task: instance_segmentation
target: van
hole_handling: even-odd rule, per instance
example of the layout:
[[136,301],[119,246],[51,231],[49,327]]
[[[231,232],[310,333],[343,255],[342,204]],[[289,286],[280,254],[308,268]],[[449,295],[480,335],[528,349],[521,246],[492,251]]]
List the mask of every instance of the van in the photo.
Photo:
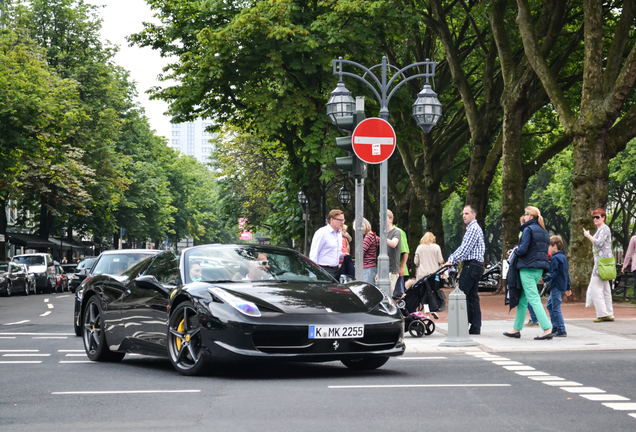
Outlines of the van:
[[17,255],[11,259],[15,263],[28,265],[30,272],[34,273],[36,284],[36,293],[52,293],[54,288],[56,285],[56,279],[54,263],[51,255],[46,253],[35,253],[31,254]]

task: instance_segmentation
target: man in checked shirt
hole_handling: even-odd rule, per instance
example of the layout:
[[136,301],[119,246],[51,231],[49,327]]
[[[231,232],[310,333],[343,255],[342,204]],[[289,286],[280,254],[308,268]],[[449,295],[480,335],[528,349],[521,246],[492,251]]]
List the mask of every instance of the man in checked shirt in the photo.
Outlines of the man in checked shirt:
[[483,232],[476,219],[476,211],[472,206],[468,205],[463,210],[463,221],[467,225],[465,234],[460,246],[448,259],[447,264],[453,265],[459,262],[463,262],[463,267],[459,279],[459,289],[465,293],[467,302],[467,311],[468,321],[470,325],[469,334],[474,334],[479,335],[481,328],[481,314],[479,297],[478,292],[478,283],[484,272],[484,263],[485,245]]

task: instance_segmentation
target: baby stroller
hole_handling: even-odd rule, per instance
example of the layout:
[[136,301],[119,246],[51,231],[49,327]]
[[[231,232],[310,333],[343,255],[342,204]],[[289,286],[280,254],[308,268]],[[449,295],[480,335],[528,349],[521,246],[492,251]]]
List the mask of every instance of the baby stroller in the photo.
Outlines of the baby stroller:
[[[403,297],[397,301],[396,305],[400,310],[405,318],[405,329],[414,337],[419,337],[432,334],[435,330],[435,323],[427,317],[424,312],[439,312],[444,310],[446,305],[445,293],[440,289],[444,286],[440,276],[451,266],[443,266],[435,272],[419,280],[408,289]],[[424,310],[427,304],[428,311]]]

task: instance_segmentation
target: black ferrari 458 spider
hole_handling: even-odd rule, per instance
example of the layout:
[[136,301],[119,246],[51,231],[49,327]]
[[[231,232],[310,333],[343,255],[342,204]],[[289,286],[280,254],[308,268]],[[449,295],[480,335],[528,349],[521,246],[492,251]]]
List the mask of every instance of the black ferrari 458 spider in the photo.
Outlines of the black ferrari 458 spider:
[[295,251],[278,247],[247,245],[209,245],[189,248],[179,253],[165,252],[140,261],[119,275],[105,273],[94,275],[82,284],[78,296],[81,332],[88,357],[95,361],[120,361],[127,352],[168,357],[177,371],[185,375],[203,374],[212,362],[234,361],[244,359],[322,362],[339,361],[353,369],[375,369],[386,363],[389,357],[403,354],[405,347],[403,339],[403,318],[393,301],[375,286],[364,282],[338,283],[319,267]]

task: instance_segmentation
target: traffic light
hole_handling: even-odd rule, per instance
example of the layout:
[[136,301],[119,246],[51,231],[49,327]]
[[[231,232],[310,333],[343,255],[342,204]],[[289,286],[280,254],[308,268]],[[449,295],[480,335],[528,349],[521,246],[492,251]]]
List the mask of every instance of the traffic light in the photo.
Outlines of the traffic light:
[[337,126],[341,129],[347,131],[348,136],[335,138],[337,147],[347,152],[348,156],[336,158],[336,164],[338,168],[350,172],[350,176],[356,179],[365,179],[367,176],[367,164],[358,158],[353,151],[352,140],[352,134],[358,124],[366,118],[364,112],[365,111],[357,111],[351,116],[338,117],[337,122]]

